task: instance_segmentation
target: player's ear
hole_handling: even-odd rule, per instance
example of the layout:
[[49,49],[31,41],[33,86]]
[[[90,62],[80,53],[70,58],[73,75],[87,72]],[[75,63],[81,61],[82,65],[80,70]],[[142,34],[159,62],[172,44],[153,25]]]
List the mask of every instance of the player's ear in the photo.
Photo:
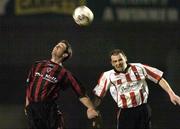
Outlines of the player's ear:
[[67,52],[66,54],[65,52],[63,55],[64,58],[68,56]]

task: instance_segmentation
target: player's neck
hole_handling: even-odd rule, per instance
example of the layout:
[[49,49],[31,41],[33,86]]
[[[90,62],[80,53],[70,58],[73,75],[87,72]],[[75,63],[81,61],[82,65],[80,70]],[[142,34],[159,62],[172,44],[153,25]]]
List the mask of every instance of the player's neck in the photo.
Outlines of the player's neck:
[[57,64],[62,64],[62,58],[57,58],[53,57],[52,56],[51,61]]

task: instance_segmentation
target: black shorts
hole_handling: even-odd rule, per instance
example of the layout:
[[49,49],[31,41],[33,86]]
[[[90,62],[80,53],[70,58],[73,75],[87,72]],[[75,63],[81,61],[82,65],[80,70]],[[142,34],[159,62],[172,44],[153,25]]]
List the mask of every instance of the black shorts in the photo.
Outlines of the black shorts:
[[120,114],[118,120],[118,129],[151,129],[151,110],[148,104],[143,104],[141,105],[136,107],[124,109],[121,109]]
[[32,102],[34,103],[30,103],[26,108],[28,124],[30,129],[64,129],[64,121],[61,113],[58,108],[56,103],[52,102]]

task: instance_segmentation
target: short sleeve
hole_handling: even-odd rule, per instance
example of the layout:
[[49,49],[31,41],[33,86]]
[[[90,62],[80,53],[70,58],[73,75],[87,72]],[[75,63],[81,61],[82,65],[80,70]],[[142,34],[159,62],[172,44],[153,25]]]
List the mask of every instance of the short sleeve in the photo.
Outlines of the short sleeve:
[[94,94],[97,96],[102,98],[103,97],[104,97],[109,87],[110,82],[108,76],[108,74],[106,73],[102,73],[99,79],[97,84],[93,90]]
[[146,74],[146,78],[147,78],[155,83],[158,83],[161,78],[162,78],[163,74],[164,73],[160,70],[156,68],[146,65],[142,65],[144,69]]

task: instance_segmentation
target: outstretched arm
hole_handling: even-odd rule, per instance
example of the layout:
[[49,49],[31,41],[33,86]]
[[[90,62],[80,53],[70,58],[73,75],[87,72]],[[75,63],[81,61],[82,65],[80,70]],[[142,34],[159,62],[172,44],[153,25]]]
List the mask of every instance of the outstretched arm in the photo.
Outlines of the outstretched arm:
[[159,81],[159,84],[168,94],[172,103],[175,105],[177,104],[180,105],[180,97],[174,93],[174,92],[171,88],[167,81],[163,78]]
[[97,113],[93,104],[89,97],[85,96],[83,97],[82,97],[79,99],[82,104],[88,108],[87,111],[87,117],[90,119],[94,118],[98,116],[98,113]]

